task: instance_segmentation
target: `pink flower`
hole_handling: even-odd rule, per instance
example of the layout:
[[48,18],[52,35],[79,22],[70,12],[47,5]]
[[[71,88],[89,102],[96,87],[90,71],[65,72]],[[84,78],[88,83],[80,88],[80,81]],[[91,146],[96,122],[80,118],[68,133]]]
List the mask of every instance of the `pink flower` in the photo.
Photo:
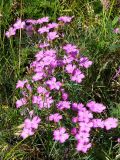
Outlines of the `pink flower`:
[[25,22],[23,21],[20,20],[22,19],[18,19],[14,25],[13,25],[15,29],[23,29],[25,26]]
[[67,73],[72,74],[75,69],[76,69],[76,65],[68,64],[68,66],[67,64],[65,68],[67,72]]
[[120,28],[115,28],[114,31],[114,33],[119,34],[120,32]]
[[32,99],[32,103],[35,104],[40,104],[40,103],[42,100],[43,99],[39,96],[33,96]]
[[45,26],[43,26],[43,27],[38,29],[38,31],[40,34],[47,33],[49,32],[49,28]]
[[16,30],[12,27],[8,28],[10,29],[4,34],[9,38],[14,35],[16,34]]
[[119,139],[118,137],[117,142],[120,143],[120,138]]
[[92,65],[92,61],[88,61],[90,60],[86,57],[81,57],[80,60],[80,66],[83,67],[88,68]]
[[52,103],[54,102],[52,98],[52,97],[49,96],[49,93],[47,93],[44,95],[44,99],[42,96],[33,96],[32,98],[32,102],[33,104],[37,104],[39,109],[42,110],[40,109],[46,108],[50,108]]
[[33,135],[35,133],[35,129],[39,128],[38,127],[38,125],[41,121],[41,119],[37,116],[35,116],[35,118],[34,116],[32,120],[27,118],[28,119],[25,119],[24,123],[24,127],[22,133],[21,132],[21,137],[24,139],[28,137],[29,136]]
[[71,64],[69,63],[73,62],[74,58],[70,55],[65,56],[67,55],[65,55],[63,58],[63,63],[66,64]]
[[24,128],[22,131],[21,136],[24,140],[25,139],[30,136],[34,135],[34,131],[30,129]]
[[95,101],[91,101],[86,104],[86,105],[92,112],[101,113],[107,108],[102,104],[100,103],[96,103]]
[[48,91],[43,87],[40,86],[37,88],[37,92],[40,94],[46,94]]
[[37,129],[38,128],[38,124],[42,121],[41,120],[38,116],[35,116],[35,118],[34,116],[32,120],[29,119],[25,119],[24,124],[24,128],[31,129]]
[[111,118],[106,118],[108,119],[104,120],[104,123],[106,130],[109,130],[117,127],[118,125],[118,119],[110,117]]
[[57,89],[55,90],[59,90],[62,84],[61,82],[57,82],[55,77],[52,77],[51,80],[46,81],[46,84],[49,86],[50,90]]
[[84,77],[85,77],[83,73],[78,69],[76,69],[71,77],[71,80],[77,82],[77,83],[81,83]]
[[65,53],[71,54],[69,53],[73,53],[73,55],[77,56],[75,55],[79,53],[79,49],[78,51],[77,46],[70,44],[65,44],[67,45],[63,46],[63,49],[67,52]]
[[29,23],[35,25],[37,22],[37,20],[29,19],[28,19],[24,22]]
[[75,136],[75,138],[76,140],[81,141],[85,143],[89,142],[89,140],[90,134],[87,132],[78,132]]
[[27,81],[29,80],[22,80],[24,81],[18,80],[16,87],[17,88],[24,88],[25,83],[29,82]]
[[73,17],[66,16],[62,16],[58,18],[58,20],[64,22],[64,23],[68,23],[71,22],[71,21]]
[[93,117],[93,115],[90,111],[86,110],[81,110],[83,111],[79,110],[78,113],[78,121],[81,122],[86,122],[86,123],[90,121]]
[[86,152],[90,149],[88,148],[91,148],[92,144],[91,146],[91,143],[85,144],[78,142],[77,147],[76,146],[77,151],[80,151],[84,153],[88,153]]
[[92,127],[93,127],[93,123],[89,121],[87,122],[81,122],[79,123],[80,129],[80,131],[89,133]]
[[51,23],[49,23],[48,26],[49,29],[58,28],[59,25],[57,23],[53,22]]
[[64,143],[69,137],[68,133],[64,133],[66,132],[66,129],[63,127],[60,128],[56,130],[55,129],[53,133],[54,137],[54,140],[61,142],[59,143]]
[[[42,50],[38,52],[37,53],[35,56],[37,61],[41,60],[44,56],[44,51]],[[38,63],[35,63],[35,67],[37,64]]]
[[38,116],[37,116],[33,117],[33,118],[31,122],[31,126],[33,129],[37,129],[38,128],[38,124],[42,121],[41,120]]
[[54,113],[56,114],[51,114],[49,117],[49,121],[53,121],[57,123],[58,122],[62,119],[62,116],[58,113]]
[[37,20],[38,25],[39,24],[40,24],[44,23],[49,22],[49,17],[44,17]]
[[59,37],[59,36],[56,31],[52,32],[49,32],[47,38],[50,42],[51,41]]
[[64,92],[63,94],[62,92],[62,98],[65,102],[68,98],[68,94]]
[[78,130],[77,128],[72,128],[71,131],[71,133],[73,136],[77,134]]
[[83,111],[85,109],[83,104],[81,103],[73,103],[72,105],[72,109],[76,111],[80,110]]
[[104,128],[104,121],[101,119],[94,119],[92,120],[93,124],[93,128]]
[[72,121],[73,123],[77,123],[78,121],[78,117],[72,117]]
[[42,79],[44,75],[44,73],[40,72],[42,73],[37,73],[31,78],[35,81],[37,81]]
[[57,108],[60,110],[66,109],[70,109],[70,102],[68,101],[59,101],[57,104]]
[[22,98],[16,101],[16,108],[19,108],[27,103],[27,100],[24,98]]

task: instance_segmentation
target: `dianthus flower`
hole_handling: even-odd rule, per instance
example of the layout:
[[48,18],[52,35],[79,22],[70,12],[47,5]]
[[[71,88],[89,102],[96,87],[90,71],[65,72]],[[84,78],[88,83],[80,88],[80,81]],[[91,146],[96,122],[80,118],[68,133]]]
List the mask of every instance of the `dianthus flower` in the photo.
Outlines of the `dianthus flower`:
[[84,105],[81,103],[73,103],[72,105],[72,109],[76,111],[82,110],[81,111],[85,110]]
[[41,119],[37,116],[35,116],[35,118],[34,116],[32,120],[28,119],[25,119],[24,123],[24,127],[22,132],[21,135],[23,139],[27,138],[29,136],[33,135],[35,131],[35,129],[39,128],[38,127],[39,122],[40,124]]
[[119,34],[120,32],[120,28],[115,28],[114,31],[114,33]]
[[80,66],[83,67],[88,68],[92,65],[92,61],[89,60],[88,57],[81,57],[80,60]]
[[51,41],[59,37],[59,36],[56,31],[52,31],[54,32],[49,32],[47,38],[50,42]]
[[33,96],[32,98],[32,102],[33,104],[37,104],[39,109],[41,110],[43,108],[50,108],[52,103],[54,102],[51,96],[49,96],[49,93],[48,93],[44,95],[44,98],[41,97],[43,96]]
[[35,81],[37,81],[42,79],[44,75],[44,73],[40,72],[42,73],[37,73],[31,78]]
[[78,130],[77,128],[72,128],[71,130],[71,134],[74,136],[77,134]]
[[53,51],[55,50],[50,49],[52,50],[47,50],[44,54],[44,56],[42,60],[42,61],[44,64],[44,66],[52,66],[50,65],[54,66],[55,64],[55,67],[57,62],[56,61],[56,56],[54,52]]
[[72,117],[72,121],[73,123],[77,123],[78,121],[78,117]]
[[68,101],[59,101],[57,104],[57,108],[60,110],[66,109],[70,109],[70,102]]
[[54,139],[55,141],[59,141],[60,143],[64,143],[69,137],[68,133],[66,133],[66,129],[63,127],[60,128],[56,130],[54,130],[53,135],[54,135]]
[[[44,56],[44,51],[42,50],[38,52],[37,53],[35,56],[37,61],[41,60]],[[37,63],[37,62],[36,61],[36,63]],[[36,64],[35,65],[36,67]]]
[[92,146],[91,143],[88,143],[86,144],[78,142],[77,147],[76,146],[77,151],[80,151],[84,153],[88,153],[87,152],[91,147]]
[[37,89],[37,93],[41,94],[45,94],[49,92],[46,90],[46,88],[39,86]]
[[58,18],[58,20],[64,22],[64,23],[68,23],[71,22],[71,21],[73,17],[66,16],[62,16]]
[[36,96],[35,94],[32,98],[32,103],[35,104],[39,104],[42,100],[41,96]]
[[49,29],[58,28],[59,25],[57,23],[53,22],[51,23],[49,23],[48,26]]
[[37,20],[29,19],[28,19],[24,22],[29,23],[35,25],[37,22]]
[[68,64],[68,66],[67,64],[65,68],[67,72],[67,73],[72,74],[75,69],[76,69],[76,65]]
[[71,75],[71,80],[77,82],[77,83],[81,83],[84,77],[85,77],[83,73],[78,69],[75,69],[75,70],[72,76]]
[[78,113],[78,121],[81,122],[86,122],[86,123],[90,121],[93,117],[93,115],[90,111],[86,110],[81,110],[83,111],[79,110]]
[[75,139],[80,142],[80,141],[84,143],[88,143],[90,141],[89,139],[90,135],[89,132],[83,132],[79,131],[75,136]]
[[27,104],[27,100],[24,98],[22,98],[16,101],[16,108],[19,108],[24,105]]
[[16,34],[16,32],[15,28],[11,27],[10,26],[9,30],[4,34],[9,38],[14,35]]
[[74,58],[70,55],[66,55],[68,56],[64,55],[63,60],[63,64],[71,64],[69,63],[73,62]]
[[38,31],[40,34],[47,33],[49,32],[49,28],[45,26],[43,26],[43,27],[38,29]]
[[27,80],[22,80],[24,81],[18,80],[16,87],[17,88],[24,88],[24,85],[29,81]]
[[59,90],[62,84],[62,83],[58,81],[59,82],[57,82],[55,77],[52,77],[51,80],[46,81],[46,83],[49,87],[51,91],[52,90],[54,89]]
[[14,25],[13,25],[15,29],[23,29],[25,26],[25,22],[20,19],[18,19]]
[[117,142],[120,143],[120,138],[119,139],[118,137]]
[[68,94],[64,92],[62,94],[62,98],[65,102],[68,98]]
[[93,128],[104,128],[104,121],[101,119],[94,119],[92,120],[93,124]]
[[110,117],[111,118],[106,118],[108,119],[104,120],[104,123],[106,130],[109,130],[117,127],[118,125],[118,119]]
[[79,121],[80,131],[89,133],[92,127],[93,127],[93,123],[89,121],[84,121],[86,122],[82,121],[84,122],[80,122]]
[[62,118],[62,115],[58,114],[60,113],[56,113],[54,114],[50,114],[49,119],[49,121],[59,122]]
[[72,53],[73,56],[76,56],[77,53],[78,55],[79,51],[77,48],[77,46],[70,44],[65,44],[67,45],[63,46],[63,48],[66,52],[68,54]]
[[94,102],[96,101],[91,101],[89,102],[88,102],[86,106],[93,112],[100,113],[102,113],[106,108],[103,104],[99,103]]

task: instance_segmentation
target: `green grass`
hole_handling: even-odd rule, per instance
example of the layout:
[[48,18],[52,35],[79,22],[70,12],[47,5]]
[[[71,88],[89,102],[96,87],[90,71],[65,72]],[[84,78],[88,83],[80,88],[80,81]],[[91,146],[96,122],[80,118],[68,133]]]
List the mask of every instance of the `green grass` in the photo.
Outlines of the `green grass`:
[[[107,135],[103,133],[99,140],[97,138],[93,151],[91,151],[86,155],[77,154],[68,141],[67,146],[57,144],[52,141],[47,132],[43,133],[41,130],[34,136],[23,141],[13,134],[17,131],[17,126],[23,122],[20,115],[19,111],[16,111],[15,106],[15,102],[19,94],[15,88],[16,83],[18,79],[22,79],[25,75],[27,67],[33,58],[36,50],[34,42],[32,46],[29,42],[29,39],[19,33],[17,37],[9,40],[5,36],[5,32],[14,21],[19,17],[24,19],[31,18],[37,18],[45,16],[49,16],[52,20],[56,20],[57,17],[61,15],[75,15],[74,21],[71,26],[66,29],[66,36],[68,41],[74,43],[80,47],[82,53],[90,58],[94,62],[90,70],[88,70],[87,77],[82,86],[78,89],[76,93],[72,93],[73,86],[68,87],[72,94],[71,96],[76,97],[77,101],[79,99],[86,103],[89,99],[93,99],[99,102],[101,102],[108,106],[108,115],[120,118],[120,78],[116,79],[112,79],[120,64],[120,36],[113,33],[113,29],[119,26],[118,22],[119,8],[116,8],[114,0],[111,0],[111,6],[109,10],[105,11],[99,0],[90,1],[88,0],[41,0],[21,0],[17,1],[13,0],[1,0],[0,3],[0,73],[0,102],[1,106],[0,113],[0,159],[7,160],[28,160],[32,159],[39,160],[39,159],[44,160],[50,159],[51,160],[67,159],[74,160],[114,160],[116,156],[119,157],[120,151],[120,147],[114,140],[115,137],[120,136],[120,129]],[[111,138],[111,137],[113,137],[113,142]]]

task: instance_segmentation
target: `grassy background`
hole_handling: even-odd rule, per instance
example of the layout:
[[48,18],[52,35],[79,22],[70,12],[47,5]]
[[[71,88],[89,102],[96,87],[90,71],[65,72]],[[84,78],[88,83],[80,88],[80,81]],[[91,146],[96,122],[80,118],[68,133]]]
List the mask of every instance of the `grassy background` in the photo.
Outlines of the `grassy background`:
[[[21,38],[19,35],[15,38],[7,39],[5,36],[5,32],[12,23],[19,17],[23,19],[32,18],[36,19],[44,16],[48,16],[54,21],[58,16],[63,15],[76,16],[71,26],[67,28],[66,33],[69,41],[74,43],[80,47],[82,53],[90,58],[94,62],[90,70],[88,71],[86,80],[80,88],[80,93],[81,99],[85,102],[91,99],[104,103],[108,108],[108,115],[111,116],[120,117],[120,77],[116,79],[113,79],[115,73],[120,65],[120,36],[113,33],[114,28],[119,27],[118,17],[119,19],[119,8],[117,5],[115,0],[111,0],[111,4],[108,10],[106,10],[99,0],[49,0],[1,0],[0,3],[0,106],[0,155],[1,159],[9,160],[17,160],[21,159],[28,160],[32,159],[39,160],[48,159],[53,160],[66,159],[75,160],[73,159],[86,160],[114,160],[117,155],[120,154],[120,149],[114,140],[120,133],[119,129],[113,133],[106,135],[103,133],[101,137],[94,142],[96,142],[95,149],[86,155],[74,153],[72,146],[68,144],[69,147],[64,150],[65,146],[54,145],[49,136],[49,133],[44,136],[38,133],[33,137],[31,137],[24,141],[14,135],[18,125],[22,123],[19,112],[15,108],[15,103],[16,97],[19,97],[15,87],[17,80],[23,78],[26,72],[26,67],[31,61],[35,51],[34,43],[30,44],[28,40],[23,34]],[[76,95],[73,92],[73,97]]]

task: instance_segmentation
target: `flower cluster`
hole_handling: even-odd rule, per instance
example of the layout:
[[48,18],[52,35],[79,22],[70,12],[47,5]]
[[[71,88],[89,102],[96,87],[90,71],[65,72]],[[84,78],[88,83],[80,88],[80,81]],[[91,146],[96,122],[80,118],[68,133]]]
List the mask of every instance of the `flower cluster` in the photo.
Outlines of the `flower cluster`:
[[[72,99],[70,99],[69,90],[66,91],[66,82],[68,85],[70,81],[78,85],[84,80],[85,76],[84,70],[89,68],[92,64],[88,57],[84,57],[80,52],[78,47],[76,45],[69,43],[66,44],[64,41],[64,33],[61,33],[62,28],[69,23],[70,23],[73,17],[63,16],[58,18],[58,23],[55,22],[49,23],[49,17],[45,17],[35,20],[30,19],[25,21],[18,20],[6,33],[6,35],[8,38],[16,34],[16,30],[21,29],[25,30],[25,32],[36,32],[39,37],[40,35],[40,42],[38,45],[38,51],[35,55],[35,58],[30,65],[30,71],[29,78],[24,80],[18,80],[16,87],[16,89],[20,89],[23,97],[16,101],[16,107],[21,109],[25,107],[31,110],[34,110],[34,115],[28,114],[29,117],[25,119],[24,124],[23,130],[21,134],[22,137],[25,138],[34,134],[36,129],[38,129],[39,123],[42,123],[42,113],[39,118],[39,109],[40,113],[45,110],[46,120],[53,124],[54,122],[53,139],[62,143],[68,140],[70,136],[73,136],[75,141],[77,141],[76,147],[77,151],[85,153],[92,147],[91,136],[92,138],[92,130],[95,130],[99,128],[109,130],[117,127],[118,123],[118,120],[112,117],[105,119],[96,118],[96,115],[105,112],[106,107],[102,104],[94,101],[89,101],[86,106],[82,103],[77,103]],[[65,120],[67,119],[72,124],[68,130]],[[62,45],[58,45],[61,39],[63,41]],[[36,108],[38,111],[36,117]]]
[[[77,116],[72,118],[72,122],[75,123],[76,127],[71,129],[71,134],[76,137],[75,138],[77,141],[77,148],[76,146],[77,151],[82,151],[80,152],[86,153],[92,145],[90,141],[91,134],[93,129],[99,128],[109,130],[117,127],[118,123],[118,120],[116,118],[110,117],[112,118],[102,119],[94,118],[94,112],[97,113],[102,113],[105,108],[105,106],[103,104],[94,102],[95,101],[91,101],[86,104],[86,108],[82,103],[76,104],[78,103],[73,103],[72,105],[72,109],[77,112]],[[87,109],[88,106],[92,106],[93,105],[95,109],[90,109],[92,108]],[[98,107],[100,106],[101,108]]]

